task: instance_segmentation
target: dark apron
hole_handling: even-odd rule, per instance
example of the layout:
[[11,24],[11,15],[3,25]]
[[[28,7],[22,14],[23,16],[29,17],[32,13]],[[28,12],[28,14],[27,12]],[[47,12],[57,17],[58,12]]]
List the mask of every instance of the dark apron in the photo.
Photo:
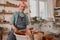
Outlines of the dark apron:
[[[18,30],[21,30],[26,29],[26,17],[24,16],[25,17],[21,17],[19,14],[17,20],[17,21],[15,25],[17,29],[18,27]],[[16,40],[16,35],[15,37],[14,32],[12,28],[8,36],[7,40]]]

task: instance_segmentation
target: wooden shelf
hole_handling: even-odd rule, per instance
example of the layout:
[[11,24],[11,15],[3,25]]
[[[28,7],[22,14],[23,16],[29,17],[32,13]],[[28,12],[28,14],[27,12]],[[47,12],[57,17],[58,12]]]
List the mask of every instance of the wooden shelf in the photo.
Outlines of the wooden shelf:
[[55,17],[60,17],[60,15],[56,15]]
[[23,1],[27,2],[27,0],[15,0],[18,1]]
[[9,24],[9,22],[0,22],[0,24]]
[[3,9],[1,13],[0,11],[0,14],[14,14],[11,12],[7,12],[4,10]]
[[0,22],[0,24],[8,24],[10,22],[6,21],[2,21],[4,22]]
[[54,7],[54,10],[60,10],[60,7]]
[[12,13],[0,13],[1,14],[14,14]]
[[58,25],[60,25],[60,21],[59,23],[55,23]]
[[55,19],[60,19],[60,17],[56,18],[55,16]]
[[7,1],[6,4],[0,4],[0,6],[9,7],[13,7],[18,8],[18,6]]
[[0,24],[9,24],[6,22],[0,22]]

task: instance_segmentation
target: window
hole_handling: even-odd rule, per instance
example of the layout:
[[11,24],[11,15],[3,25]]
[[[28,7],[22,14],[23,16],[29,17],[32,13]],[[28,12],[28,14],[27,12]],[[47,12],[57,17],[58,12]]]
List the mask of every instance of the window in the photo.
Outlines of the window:
[[34,0],[30,0],[30,6],[31,14],[30,12],[31,17],[33,17],[37,16],[36,13],[36,1]]
[[[40,7],[39,5],[40,13],[39,11],[40,15],[40,17],[44,19],[47,17],[47,4],[46,0],[42,0],[44,1],[40,0],[39,3]],[[38,3],[37,5],[37,0],[30,0],[30,6],[31,14],[30,12],[31,17],[34,17],[39,15],[38,13],[38,7],[37,9]]]
[[43,20],[44,19],[47,17],[47,2],[45,1],[40,1],[39,6],[40,4],[40,16]]

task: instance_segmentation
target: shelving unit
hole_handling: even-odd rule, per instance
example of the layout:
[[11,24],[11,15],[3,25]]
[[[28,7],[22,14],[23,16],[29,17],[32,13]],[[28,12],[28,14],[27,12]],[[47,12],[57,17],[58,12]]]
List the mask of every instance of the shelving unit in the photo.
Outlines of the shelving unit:
[[7,1],[6,4],[0,4],[0,6],[9,7],[13,7],[17,8],[18,6]]
[[60,10],[60,7],[54,7],[54,10]]
[[27,0],[15,0],[18,1],[23,1],[27,2]]
[[[18,8],[17,4],[15,4],[8,1],[5,1],[6,3],[0,3],[1,8],[3,6],[5,9],[2,10],[2,11],[0,11],[0,15],[3,14],[5,18],[5,15],[12,15],[14,13],[12,12],[13,9],[12,10],[8,10],[9,11],[5,10],[6,8],[5,7],[9,7],[9,8]],[[7,20],[3,19],[5,22],[0,22],[0,24],[8,24],[9,22],[7,22],[8,19]],[[24,2],[27,2],[27,0],[15,0],[15,1],[24,1]],[[8,18],[8,17],[7,17]]]
[[54,14],[56,25],[60,25],[60,0],[56,0],[56,7],[54,7]]
[[[4,4],[0,3],[0,6],[3,6],[5,8],[6,7],[10,7],[17,8],[19,7],[15,4],[11,3],[8,1],[6,1],[6,4]],[[3,14],[5,15],[3,16],[8,15],[12,15],[14,13],[10,10],[8,10],[8,12],[4,9],[0,12],[0,15]],[[0,24],[9,24],[9,22],[5,20],[5,16],[4,19],[1,20],[0,19]],[[1,23],[2,20],[4,21],[2,22]],[[7,20],[8,20],[8,19],[7,18]]]
[[4,10],[3,9],[1,13],[0,11],[0,14],[12,14],[12,12],[7,12]]
[[9,22],[0,22],[0,24],[9,24]]

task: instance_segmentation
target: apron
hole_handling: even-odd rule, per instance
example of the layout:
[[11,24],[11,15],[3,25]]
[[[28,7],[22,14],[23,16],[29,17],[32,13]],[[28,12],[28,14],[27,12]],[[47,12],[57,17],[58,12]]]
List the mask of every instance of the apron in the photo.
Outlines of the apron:
[[[17,29],[18,27],[18,30],[22,30],[26,29],[26,17],[24,16],[25,17],[21,17],[19,14],[17,20],[17,21],[15,25]],[[16,35],[15,36],[14,32],[12,28],[8,36],[7,40],[17,40]]]

